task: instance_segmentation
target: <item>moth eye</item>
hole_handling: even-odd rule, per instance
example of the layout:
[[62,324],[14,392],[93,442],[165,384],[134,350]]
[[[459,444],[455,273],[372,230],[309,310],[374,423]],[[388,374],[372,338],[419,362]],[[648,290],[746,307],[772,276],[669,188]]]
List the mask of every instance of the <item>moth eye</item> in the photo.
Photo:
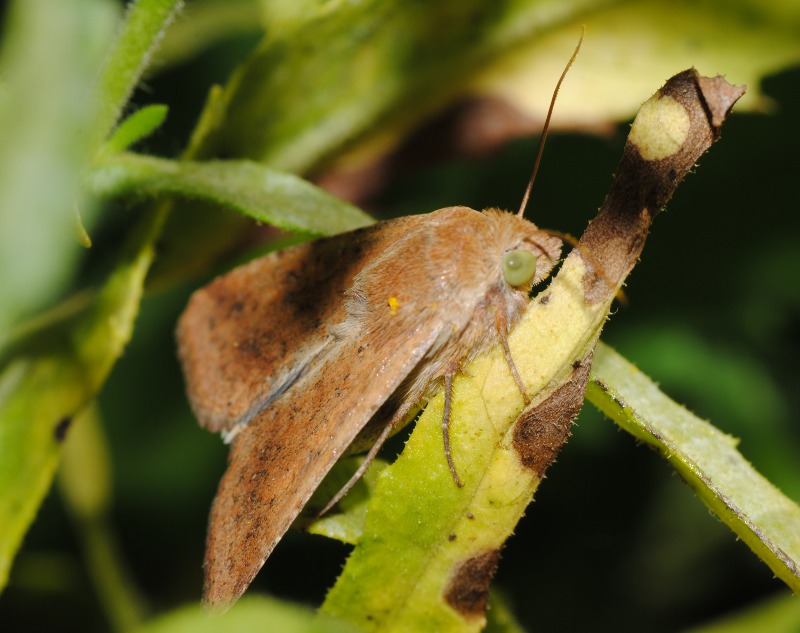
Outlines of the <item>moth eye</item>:
[[512,286],[522,286],[529,283],[534,277],[536,272],[537,260],[536,256],[530,252],[525,250],[513,250],[504,254],[502,265],[504,278],[507,283]]

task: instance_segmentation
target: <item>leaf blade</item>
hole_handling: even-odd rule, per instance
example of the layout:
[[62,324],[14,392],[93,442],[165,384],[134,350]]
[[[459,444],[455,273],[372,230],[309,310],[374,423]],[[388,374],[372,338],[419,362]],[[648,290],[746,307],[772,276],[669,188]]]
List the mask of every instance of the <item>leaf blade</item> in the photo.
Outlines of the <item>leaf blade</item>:
[[94,398],[130,338],[144,287],[144,281],[154,255],[154,244],[166,217],[166,207],[161,207],[147,216],[118,264],[102,288],[82,311],[33,336],[31,341],[20,341],[0,374],[0,489],[4,490],[0,498],[0,588],[5,587],[12,561],[25,533],[50,486],[60,456],[60,444],[73,417],[81,412]]
[[280,228],[316,235],[332,235],[373,223],[372,218],[357,208],[331,195],[298,177],[251,161],[174,161],[127,153],[109,158],[93,172],[91,179],[94,192],[102,196],[119,195],[134,195],[154,197],[173,195],[206,201],[235,210],[259,222],[265,222]]
[[800,506],[784,495],[757,472],[736,448],[737,441],[695,416],[662,393],[651,380],[609,347],[599,344],[587,398],[624,429],[659,452],[691,487],[705,504],[727,525],[795,592],[800,592]]

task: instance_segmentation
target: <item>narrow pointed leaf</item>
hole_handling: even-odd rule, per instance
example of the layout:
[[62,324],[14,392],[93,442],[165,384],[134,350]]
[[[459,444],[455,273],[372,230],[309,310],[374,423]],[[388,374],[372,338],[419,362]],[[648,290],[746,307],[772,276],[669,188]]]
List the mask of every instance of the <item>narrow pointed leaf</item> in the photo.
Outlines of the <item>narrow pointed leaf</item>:
[[659,452],[692,488],[704,503],[750,547],[793,591],[800,593],[800,507],[759,474],[737,449],[738,441],[705,422],[669,398],[645,375],[609,347],[600,345],[597,349],[590,387],[586,397],[624,429]]
[[230,208],[252,218],[281,228],[319,235],[329,235],[372,223],[372,218],[355,207],[325,192],[297,176],[271,169],[252,161],[209,161],[205,162],[175,161],[132,154],[124,154],[108,158],[92,173],[91,180],[93,190],[100,196],[122,196],[157,197],[173,195],[211,203]]
[[101,150],[101,154],[107,155],[119,153],[127,149],[132,145],[154,132],[165,121],[168,111],[167,105],[149,105],[135,112],[120,123]]

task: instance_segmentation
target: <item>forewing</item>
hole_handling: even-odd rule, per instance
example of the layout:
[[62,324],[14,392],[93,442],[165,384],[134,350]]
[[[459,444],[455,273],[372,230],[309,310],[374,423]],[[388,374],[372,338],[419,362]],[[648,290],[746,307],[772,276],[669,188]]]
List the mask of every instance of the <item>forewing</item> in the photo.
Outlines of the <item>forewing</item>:
[[421,220],[412,217],[375,225],[353,232],[301,245],[261,258],[234,270],[194,293],[178,324],[177,335],[179,354],[185,376],[189,400],[200,423],[211,430],[228,430],[251,419],[313,366],[314,360],[330,342],[330,327],[345,320],[344,294],[366,262],[379,255],[387,246],[419,224]]
[[324,360],[315,371],[304,376],[237,435],[232,444],[228,468],[220,484],[211,514],[206,551],[204,600],[213,605],[228,605],[242,594],[324,477],[361,429],[419,360],[435,339],[438,332],[432,328],[421,328],[402,338],[403,350],[392,350],[384,346],[364,345],[357,339],[344,340],[326,351]]

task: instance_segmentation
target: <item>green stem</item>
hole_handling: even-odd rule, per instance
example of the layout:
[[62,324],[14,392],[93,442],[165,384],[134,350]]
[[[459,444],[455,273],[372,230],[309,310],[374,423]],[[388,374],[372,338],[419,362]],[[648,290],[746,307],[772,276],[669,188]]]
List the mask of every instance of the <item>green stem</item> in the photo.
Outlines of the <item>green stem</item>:
[[96,128],[98,136],[98,144],[104,140],[114,127],[139,80],[145,68],[149,65],[153,53],[166,29],[183,4],[183,0],[137,0],[129,6],[126,20],[111,50],[101,73],[98,84],[98,96],[101,104],[101,110]]

